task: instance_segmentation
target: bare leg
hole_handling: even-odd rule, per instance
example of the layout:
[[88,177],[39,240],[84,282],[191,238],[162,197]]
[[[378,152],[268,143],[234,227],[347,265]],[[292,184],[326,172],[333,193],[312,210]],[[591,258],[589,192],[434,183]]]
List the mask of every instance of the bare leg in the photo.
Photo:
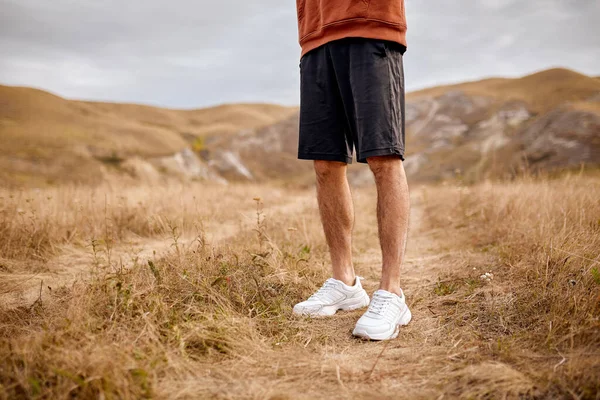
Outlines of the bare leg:
[[330,252],[334,278],[341,281],[350,286],[354,284],[355,276],[352,260],[352,252],[351,239],[354,220],[354,213],[352,199],[346,175],[347,164],[339,162],[317,160],[314,164],[317,180],[317,195],[322,224]]
[[400,269],[404,259],[408,230],[408,224],[410,205],[408,185],[402,161],[397,157],[389,156],[372,157],[367,160],[371,169],[374,174],[378,193],[377,211],[379,235],[382,252],[382,273],[380,288],[393,293],[400,295]]

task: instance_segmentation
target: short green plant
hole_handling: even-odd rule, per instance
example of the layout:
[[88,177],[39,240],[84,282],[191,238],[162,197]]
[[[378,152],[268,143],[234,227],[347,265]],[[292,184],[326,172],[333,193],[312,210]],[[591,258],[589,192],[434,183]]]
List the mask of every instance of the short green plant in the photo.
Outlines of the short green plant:
[[445,296],[453,293],[457,290],[457,286],[455,283],[443,281],[438,281],[435,286],[434,289],[434,293],[439,296]]

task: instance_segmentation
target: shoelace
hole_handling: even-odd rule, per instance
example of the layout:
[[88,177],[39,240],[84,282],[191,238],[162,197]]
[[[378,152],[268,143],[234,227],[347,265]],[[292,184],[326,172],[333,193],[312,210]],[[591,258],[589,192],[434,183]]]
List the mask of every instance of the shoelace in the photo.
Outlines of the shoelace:
[[329,280],[327,280],[318,291],[313,294],[309,299],[323,299],[323,296],[331,289],[335,287],[336,286],[335,282],[333,282]]
[[368,312],[375,314],[381,317],[385,312],[393,297],[382,296],[375,292],[369,306]]

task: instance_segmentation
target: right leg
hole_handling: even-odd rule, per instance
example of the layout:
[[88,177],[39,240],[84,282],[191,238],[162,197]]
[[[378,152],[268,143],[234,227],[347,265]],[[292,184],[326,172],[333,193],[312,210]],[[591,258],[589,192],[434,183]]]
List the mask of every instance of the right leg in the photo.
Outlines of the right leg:
[[334,315],[338,310],[353,310],[367,306],[370,300],[359,279],[355,278],[352,262],[351,237],[354,217],[351,194],[346,175],[346,164],[352,162],[352,139],[332,64],[328,45],[326,44],[304,55],[301,60],[301,96],[298,155],[300,159],[313,160],[317,181],[317,194],[320,213],[326,239],[330,252],[333,277],[326,280],[322,287],[306,300],[295,305],[293,310],[296,314],[316,316]]
[[320,213],[326,239],[330,253],[333,272],[333,278],[343,282],[347,285],[354,286],[355,274],[352,263],[352,231],[354,220],[354,212],[351,194],[346,175],[347,164],[342,162],[316,160],[314,164],[317,180],[317,195]]
[[346,163],[338,161],[326,161],[316,159],[314,163],[317,180],[317,195],[320,213],[326,239],[330,252],[333,273],[333,277],[327,280],[322,287],[305,301],[295,305],[293,310],[294,314],[317,316],[333,315],[339,310],[354,310],[365,307],[369,304],[370,299],[360,282],[355,276],[352,264],[352,253],[351,238],[354,219],[353,205],[349,186],[346,175]]

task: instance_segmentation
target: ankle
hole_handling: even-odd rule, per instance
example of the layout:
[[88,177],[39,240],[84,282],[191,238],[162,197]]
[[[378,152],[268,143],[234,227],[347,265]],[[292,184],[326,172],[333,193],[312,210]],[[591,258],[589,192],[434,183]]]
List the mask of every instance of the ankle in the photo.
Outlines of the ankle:
[[342,282],[348,286],[354,286],[356,280],[356,276],[353,274],[345,274],[341,275],[333,274],[333,278]]
[[394,284],[383,282],[381,282],[379,288],[380,289],[395,294],[400,297],[402,297],[402,291],[399,285],[400,284]]

